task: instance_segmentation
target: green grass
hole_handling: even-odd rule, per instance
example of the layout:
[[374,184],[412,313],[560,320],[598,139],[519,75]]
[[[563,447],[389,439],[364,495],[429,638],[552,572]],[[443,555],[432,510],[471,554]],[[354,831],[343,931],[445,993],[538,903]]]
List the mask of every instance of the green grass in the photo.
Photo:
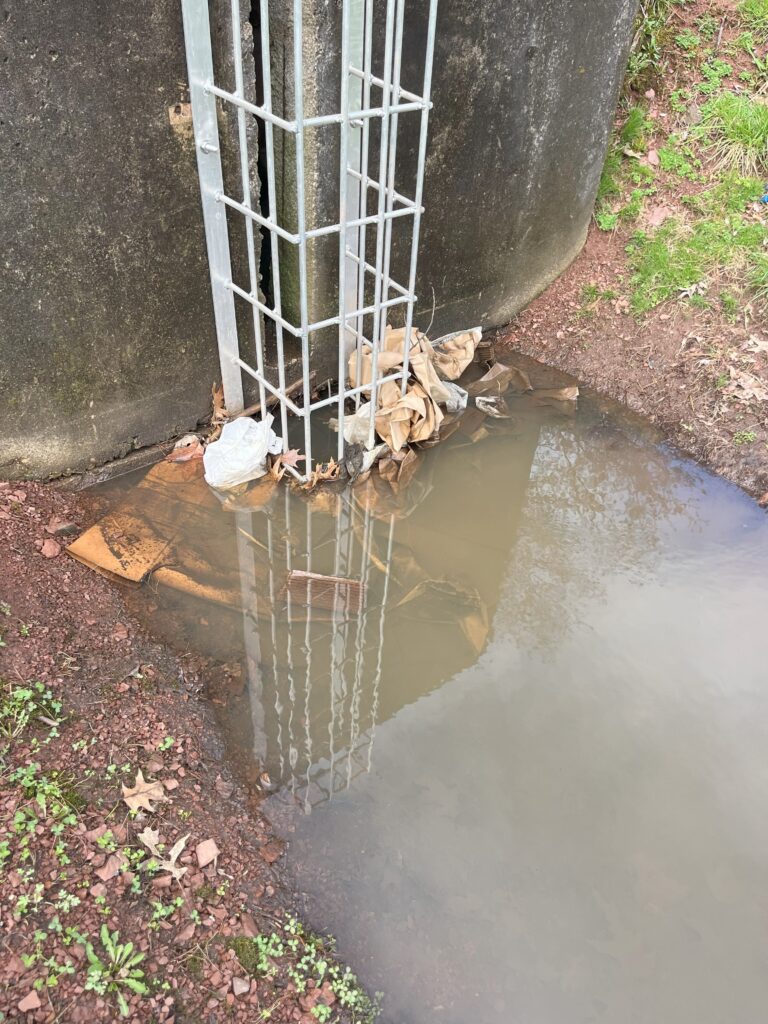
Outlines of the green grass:
[[706,282],[716,270],[736,272],[746,267],[748,279],[756,273],[763,243],[768,241],[768,228],[757,222],[752,222],[737,214],[720,219],[706,219],[690,225],[671,219],[654,233],[637,232],[627,248],[630,265],[633,269],[631,306],[635,313],[642,314],[689,289]]
[[748,282],[756,297],[759,302],[768,304],[768,252],[756,253],[751,262],[748,278]]
[[636,105],[631,107],[619,134],[619,140],[622,146],[631,148],[636,151],[644,152],[647,147],[647,136],[652,127],[643,109]]
[[672,28],[670,18],[672,7],[682,5],[685,0],[641,0],[640,6],[635,24],[635,28],[624,86],[625,92],[642,92],[658,83],[666,67],[665,48],[670,39]]
[[738,8],[738,12],[745,23],[753,30],[768,33],[768,0],[742,0]]
[[735,171],[747,176],[761,175],[768,167],[768,104],[748,96],[725,92],[711,99],[702,109],[703,120],[696,133],[698,137],[709,141],[709,147],[721,169]]

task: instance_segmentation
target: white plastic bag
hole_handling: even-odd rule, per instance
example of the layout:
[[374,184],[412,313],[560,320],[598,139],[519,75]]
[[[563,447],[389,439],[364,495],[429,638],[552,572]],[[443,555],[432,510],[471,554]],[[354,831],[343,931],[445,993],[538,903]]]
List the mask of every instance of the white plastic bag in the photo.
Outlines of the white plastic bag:
[[263,476],[267,471],[267,454],[279,454],[282,449],[282,441],[271,428],[273,417],[268,414],[263,421],[256,421],[245,416],[225,423],[218,440],[207,446],[203,459],[206,481],[211,487],[226,490]]

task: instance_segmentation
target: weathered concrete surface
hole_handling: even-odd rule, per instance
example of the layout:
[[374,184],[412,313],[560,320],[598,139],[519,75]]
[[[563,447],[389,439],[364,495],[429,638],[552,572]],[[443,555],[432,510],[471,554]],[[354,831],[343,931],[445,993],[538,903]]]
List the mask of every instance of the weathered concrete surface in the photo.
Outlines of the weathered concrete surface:
[[[484,0],[471,4],[440,2],[438,17],[429,139],[417,289],[420,298],[418,322],[426,327],[435,302],[434,334],[475,323],[491,328],[507,322],[571,262],[584,242],[601,173],[618,92],[625,66],[637,0]],[[338,7],[305,0],[305,17],[311,30],[305,56],[308,95],[312,113],[338,109]],[[338,207],[338,133],[312,133],[307,142],[308,217],[335,220]],[[403,84],[410,91],[422,92],[427,1],[407,3]],[[336,260],[319,251],[310,253],[310,303],[321,318],[335,302]],[[414,192],[419,114],[400,116],[397,186],[409,196]],[[395,223],[393,268],[398,280],[407,283],[407,218]],[[292,67],[289,49],[281,47],[283,81],[290,81]],[[376,7],[375,38],[382,34],[385,3]],[[284,206],[290,217],[292,181],[286,181]],[[374,131],[370,173],[379,175]]]
[[475,4],[443,4],[439,10],[424,205],[421,252],[417,289],[428,322],[435,290],[435,330],[450,330],[471,322],[493,327],[505,323],[564,270],[583,246],[599,182],[618,93],[626,63],[637,0],[484,0]]
[[[108,6],[96,0],[6,0],[0,30],[0,102],[3,144],[0,153],[3,206],[3,248],[0,283],[0,475],[53,475],[79,470],[194,426],[209,408],[211,384],[218,369],[198,185],[188,98],[179,0],[143,0]],[[216,39],[229,31],[216,26]]]

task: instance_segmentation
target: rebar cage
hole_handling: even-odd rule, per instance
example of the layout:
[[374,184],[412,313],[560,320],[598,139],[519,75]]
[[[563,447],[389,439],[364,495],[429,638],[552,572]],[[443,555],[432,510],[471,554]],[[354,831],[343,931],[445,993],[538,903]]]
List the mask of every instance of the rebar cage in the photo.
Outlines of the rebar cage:
[[[305,472],[286,466],[301,481],[312,472],[312,414],[329,406],[337,408],[339,461],[343,457],[345,405],[350,398],[358,407],[363,394],[370,398],[370,444],[374,438],[378,390],[385,381],[399,380],[405,394],[409,370],[409,344],[413,319],[436,18],[437,0],[429,0],[421,88],[417,94],[402,87],[405,0],[387,0],[382,26],[372,0],[341,0],[339,110],[310,117],[304,115],[304,0],[292,0],[293,117],[289,119],[273,110],[269,0],[258,0],[260,25],[261,103],[249,101],[244,74],[240,0],[230,0],[234,91],[224,89],[215,81],[208,0],[182,0],[190,95],[224,396],[230,414],[243,410],[243,372],[257,381],[262,417],[270,404],[279,404],[283,446],[288,451],[288,414],[304,419]],[[334,223],[306,223],[305,140],[308,130],[339,130],[338,218]],[[308,242],[327,236],[338,236],[338,310],[330,317],[310,321],[307,256]],[[295,231],[279,223],[276,184],[276,130],[291,140],[295,164]],[[398,121],[401,114],[416,113],[420,119],[415,177],[411,196],[396,188]],[[224,188],[218,128],[219,106],[236,111],[241,197],[229,196]],[[313,352],[319,331],[338,331],[338,379],[327,396],[314,399],[311,385]],[[390,312],[396,307],[403,307],[405,328],[402,366],[380,377],[378,359]],[[260,122],[267,205],[261,212],[253,201],[248,115]],[[281,297],[281,242],[295,250],[298,282],[297,323],[285,314]],[[249,279],[246,288],[233,281],[227,213],[243,218]],[[411,225],[406,284],[392,278],[392,226],[402,218]],[[286,333],[300,342],[302,383],[300,403],[286,394]],[[271,262],[271,303],[261,294],[253,225],[268,239]],[[266,330],[273,335],[277,378],[268,379],[265,356]],[[237,297],[251,307],[247,337],[238,337]],[[372,379],[363,386],[359,377],[363,351],[370,352]],[[358,380],[348,381],[348,356],[357,349]]]

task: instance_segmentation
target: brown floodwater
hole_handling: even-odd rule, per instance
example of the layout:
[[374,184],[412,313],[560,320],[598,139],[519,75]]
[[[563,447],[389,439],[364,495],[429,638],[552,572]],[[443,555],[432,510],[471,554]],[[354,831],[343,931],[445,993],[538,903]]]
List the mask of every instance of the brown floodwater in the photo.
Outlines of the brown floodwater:
[[[222,690],[216,705],[234,766],[251,777],[266,770],[275,788],[264,809],[289,840],[288,865],[305,897],[309,922],[338,936],[339,949],[371,991],[383,990],[385,1024],[765,1024],[768,1000],[768,531],[765,514],[742,493],[666,449],[650,429],[601,399],[582,397],[575,415],[510,399],[513,414],[476,445],[453,440],[424,454],[412,483],[392,497],[347,488],[305,495],[280,485],[261,508],[234,509],[214,501],[162,497],[166,521],[173,524],[178,572],[230,597],[231,607],[162,586],[144,586],[135,597],[152,627],[182,647],[222,660],[241,683]],[[285,589],[290,569],[348,577],[362,584],[325,601],[304,582]]]

